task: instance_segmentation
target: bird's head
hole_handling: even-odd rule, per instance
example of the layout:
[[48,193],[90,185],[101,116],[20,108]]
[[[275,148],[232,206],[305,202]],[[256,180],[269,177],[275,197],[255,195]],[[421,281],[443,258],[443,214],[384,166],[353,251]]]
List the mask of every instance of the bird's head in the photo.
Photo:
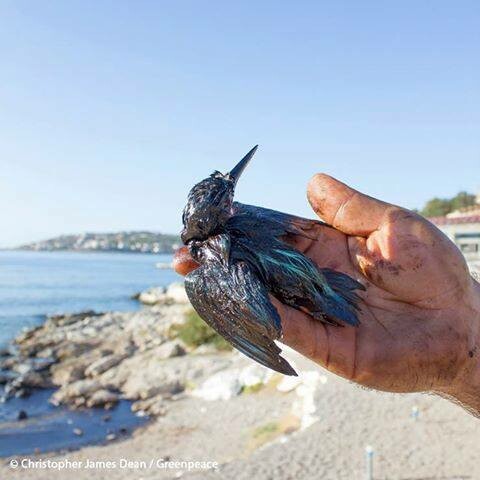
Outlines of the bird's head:
[[235,186],[243,171],[256,151],[257,147],[256,145],[232,170],[225,174],[216,171],[207,178],[201,181],[194,186],[189,193],[186,205],[184,209],[182,218],[184,227],[181,234],[182,241],[186,244],[193,240],[201,241],[205,240],[211,236],[222,233],[225,224],[232,214],[232,208]]

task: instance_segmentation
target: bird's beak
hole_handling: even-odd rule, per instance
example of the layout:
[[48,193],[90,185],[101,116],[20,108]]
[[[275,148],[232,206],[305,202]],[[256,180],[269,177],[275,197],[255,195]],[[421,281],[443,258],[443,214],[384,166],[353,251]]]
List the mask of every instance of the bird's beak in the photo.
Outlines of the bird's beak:
[[255,153],[258,147],[258,145],[256,145],[247,153],[229,173],[229,175],[235,184],[236,184],[242,173]]

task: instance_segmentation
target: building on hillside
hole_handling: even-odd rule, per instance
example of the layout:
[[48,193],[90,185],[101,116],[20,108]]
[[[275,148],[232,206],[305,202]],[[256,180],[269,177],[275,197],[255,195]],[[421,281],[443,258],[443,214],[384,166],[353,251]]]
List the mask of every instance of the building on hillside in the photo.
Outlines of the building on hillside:
[[477,195],[476,205],[470,207],[466,207],[450,213],[445,216],[437,217],[430,217],[429,220],[445,233],[460,249],[468,261],[473,261],[480,260],[480,194]]

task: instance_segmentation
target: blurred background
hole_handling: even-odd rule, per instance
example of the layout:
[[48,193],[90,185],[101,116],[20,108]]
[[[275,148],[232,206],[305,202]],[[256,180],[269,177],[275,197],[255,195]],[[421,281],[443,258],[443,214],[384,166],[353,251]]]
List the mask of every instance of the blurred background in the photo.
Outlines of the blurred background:
[[[1,214],[0,255],[0,455],[8,459],[24,454],[36,458],[146,461],[157,459],[215,461],[222,465],[224,478],[361,478],[373,458],[377,478],[480,478],[475,421],[442,400],[415,395],[401,397],[357,390],[289,352],[301,373],[298,383],[288,383],[233,352],[192,313],[178,277],[170,268],[173,250],[180,244],[181,213],[190,186],[215,170],[228,171],[255,143],[261,146],[238,186],[237,200],[311,217],[304,189],[315,172],[325,172],[370,195],[421,212],[446,232],[474,265],[480,258],[480,3],[473,1],[382,2],[378,1],[231,2],[161,1],[4,1],[0,2],[0,196]],[[211,466],[168,468],[117,465],[108,472],[114,479],[141,473],[142,478],[206,478],[213,474]],[[1,478],[65,478],[65,472],[35,468],[11,470],[7,462],[0,470]],[[83,479],[91,474],[82,468],[67,471]]]

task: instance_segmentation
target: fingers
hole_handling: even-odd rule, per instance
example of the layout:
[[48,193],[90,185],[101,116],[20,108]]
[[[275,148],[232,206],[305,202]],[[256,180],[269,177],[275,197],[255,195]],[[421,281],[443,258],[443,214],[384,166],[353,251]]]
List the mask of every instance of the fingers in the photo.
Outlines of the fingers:
[[316,174],[309,182],[307,193],[308,199],[314,211],[327,223],[348,235],[367,236],[379,227],[388,212],[399,208],[363,194],[335,179],[325,174]]
[[347,378],[352,379],[354,375],[355,349],[355,341],[356,329],[352,327],[333,327],[322,323],[301,312],[283,304],[271,296],[272,302],[278,310],[281,319],[283,335],[281,342],[287,345],[332,372]]
[[328,338],[324,326],[307,315],[283,304],[273,297],[271,297],[272,302],[275,306],[281,318],[283,336],[281,341],[303,355],[323,365],[327,364],[328,356]]
[[173,267],[176,272],[184,277],[186,275],[200,266],[191,256],[187,247],[183,246],[176,251],[174,255],[173,262]]

